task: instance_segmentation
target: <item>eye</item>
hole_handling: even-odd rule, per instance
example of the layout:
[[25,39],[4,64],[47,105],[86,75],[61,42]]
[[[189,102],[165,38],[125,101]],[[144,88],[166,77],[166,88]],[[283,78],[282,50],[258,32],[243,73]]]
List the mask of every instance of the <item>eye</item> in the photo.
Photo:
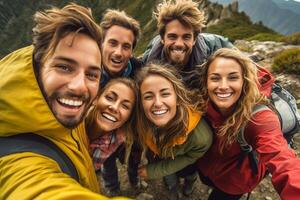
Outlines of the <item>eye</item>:
[[216,76],[211,76],[210,79],[211,81],[216,82],[220,80],[220,77]]
[[57,64],[55,67],[59,70],[63,72],[71,72],[72,71],[72,67],[68,65],[64,64]]
[[189,35],[184,35],[183,37],[184,41],[185,39],[186,41],[191,39],[192,37],[192,35],[188,34]]
[[97,71],[93,72],[87,72],[86,75],[87,76],[89,80],[96,81],[98,81],[100,78],[100,72],[95,72]]
[[114,47],[118,45],[118,42],[114,40],[110,40],[109,42],[110,46]]
[[131,106],[127,104],[122,104],[122,107],[126,110],[130,110],[131,108]]
[[124,46],[123,44],[123,49],[126,50],[131,50],[131,45],[127,44],[125,44]]
[[106,95],[105,98],[106,99],[109,101],[114,101],[114,97],[110,95]]
[[167,97],[171,95],[171,93],[169,92],[163,92],[162,95],[162,97]]
[[168,37],[168,39],[173,40],[174,40],[178,37],[177,36],[173,34],[169,34]]
[[150,100],[154,97],[151,95],[145,95],[143,99],[146,100]]
[[237,75],[231,75],[233,76],[229,76],[228,79],[231,80],[238,80],[240,77]]

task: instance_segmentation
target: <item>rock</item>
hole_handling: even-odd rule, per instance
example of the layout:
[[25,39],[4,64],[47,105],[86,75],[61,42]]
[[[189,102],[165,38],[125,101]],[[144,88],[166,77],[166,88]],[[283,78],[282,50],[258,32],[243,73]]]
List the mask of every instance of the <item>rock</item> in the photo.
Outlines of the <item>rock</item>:
[[272,200],[272,198],[268,196],[267,197],[266,195],[265,200]]
[[151,195],[147,193],[140,193],[136,198],[136,200],[154,200],[154,199],[153,195]]
[[148,187],[148,183],[142,180],[141,179],[140,184],[143,189],[146,189]]

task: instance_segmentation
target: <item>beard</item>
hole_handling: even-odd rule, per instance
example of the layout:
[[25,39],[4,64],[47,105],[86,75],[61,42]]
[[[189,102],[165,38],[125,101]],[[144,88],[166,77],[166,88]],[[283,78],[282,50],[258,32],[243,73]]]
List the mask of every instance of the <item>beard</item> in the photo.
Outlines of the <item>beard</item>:
[[[59,123],[60,123],[65,127],[69,129],[75,128],[77,126],[82,122],[88,110],[92,103],[92,101],[90,97],[90,95],[86,94],[81,95],[77,95],[70,92],[60,92],[56,91],[51,94],[51,95],[46,97],[46,100],[53,114]],[[60,109],[57,109],[57,106],[54,105],[60,104],[58,100],[60,98],[66,98],[75,99],[83,102],[81,106],[83,107],[77,112],[79,113],[74,116],[65,116],[60,113]]]
[[[192,51],[192,49],[188,48],[172,48],[171,46],[167,47],[164,46],[163,51],[167,61],[172,65],[180,69],[184,67],[187,64]],[[174,50],[183,51],[182,53],[175,53],[173,52]]]

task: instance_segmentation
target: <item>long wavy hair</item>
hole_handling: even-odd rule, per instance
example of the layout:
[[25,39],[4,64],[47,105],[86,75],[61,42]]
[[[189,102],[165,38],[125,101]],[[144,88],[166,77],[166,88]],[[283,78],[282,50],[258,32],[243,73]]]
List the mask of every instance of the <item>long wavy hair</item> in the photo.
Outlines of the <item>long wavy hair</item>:
[[[101,90],[99,96],[99,97],[109,88],[113,85],[119,83],[123,84],[129,88],[131,89],[134,94],[135,100],[131,113],[128,119],[119,129],[120,129],[125,133],[126,137],[126,142],[125,140],[126,146],[126,162],[132,145],[135,138],[135,134],[134,130],[133,125],[136,124],[136,120],[137,100],[138,90],[135,82],[131,79],[123,77],[119,78],[111,79]],[[93,130],[93,126],[95,126],[99,108],[98,109],[98,104],[95,104],[90,110],[86,119],[86,129],[89,134],[89,131]]]
[[[207,107],[209,101],[207,81],[208,77],[208,71],[211,64],[216,58],[223,58],[235,60],[240,66],[242,70],[243,83],[242,92],[238,100],[233,114],[226,119],[222,126],[218,128],[216,135],[223,138],[220,144],[220,148],[221,154],[225,148],[230,146],[233,142],[237,140],[237,136],[242,127],[251,119],[252,108],[257,104],[264,103],[268,103],[267,97],[260,93],[258,86],[259,84],[257,74],[257,68],[255,64],[246,56],[237,50],[233,49],[223,48],[218,50],[209,58],[207,62],[200,66],[197,66],[197,71],[199,74],[197,77],[199,78],[198,82],[200,90],[199,91],[199,95],[204,99],[206,107]],[[198,106],[203,110],[203,104]]]
[[172,85],[177,96],[177,110],[175,115],[173,119],[168,122],[164,127],[157,127],[146,117],[142,103],[141,92],[139,92],[138,99],[138,108],[139,110],[137,119],[137,123],[139,140],[142,146],[146,149],[146,134],[150,132],[154,135],[154,131],[157,131],[158,137],[159,138],[156,144],[159,150],[160,156],[165,157],[172,155],[172,143],[179,137],[186,132],[188,124],[188,109],[196,107],[191,103],[191,92],[187,90],[175,68],[171,67],[172,66],[151,63],[142,68],[137,73],[135,78],[138,86],[140,88],[144,80],[148,77],[152,75],[157,75],[162,77],[168,80]]

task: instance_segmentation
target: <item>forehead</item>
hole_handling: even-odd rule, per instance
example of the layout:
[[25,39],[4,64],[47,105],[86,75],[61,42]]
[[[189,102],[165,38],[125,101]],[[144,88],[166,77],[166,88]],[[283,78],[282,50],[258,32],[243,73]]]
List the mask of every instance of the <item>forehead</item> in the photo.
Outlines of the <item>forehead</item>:
[[145,78],[141,85],[141,92],[154,91],[160,91],[162,89],[173,89],[173,85],[172,84],[169,80],[162,76],[158,75],[149,75],[149,76]]
[[130,87],[123,83],[119,82],[115,83],[113,83],[113,84],[106,88],[103,94],[111,93],[112,92],[118,96],[119,98],[133,100],[135,99],[135,95],[133,90]]
[[109,28],[106,32],[105,36],[104,41],[112,40],[116,40],[123,43],[130,43],[132,44],[134,40],[134,35],[132,31],[132,30],[126,28],[118,25],[113,25],[113,26]]
[[231,73],[235,72],[242,73],[242,68],[240,64],[234,59],[230,58],[218,57],[209,65],[208,74],[213,73]]
[[178,20],[174,20],[170,21],[166,26],[165,31],[166,34],[171,34],[169,33],[176,34],[191,34],[193,33],[193,29],[189,27],[185,26]]
[[60,57],[66,58],[70,60],[72,60],[78,63],[79,64],[90,66],[96,66],[100,68],[101,64],[101,52],[99,47],[96,41],[89,36],[85,34],[80,33],[76,34],[74,33],[70,33],[64,37],[60,40],[59,41],[54,51],[52,56],[50,56],[49,60],[54,59]]

